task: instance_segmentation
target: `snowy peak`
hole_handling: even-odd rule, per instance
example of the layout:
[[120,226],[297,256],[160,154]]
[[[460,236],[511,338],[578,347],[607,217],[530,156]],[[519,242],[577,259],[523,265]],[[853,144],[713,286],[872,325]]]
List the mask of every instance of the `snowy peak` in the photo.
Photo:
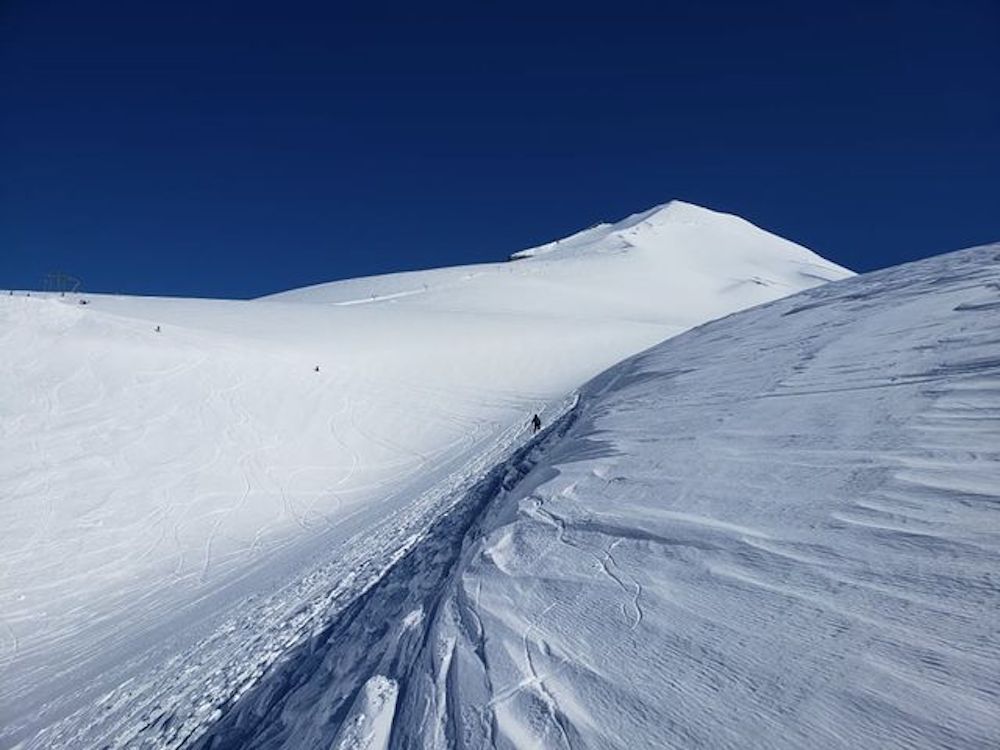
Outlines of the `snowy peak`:
[[642,212],[630,216],[618,222],[614,226],[616,230],[626,230],[640,225],[655,226],[673,222],[678,223],[707,223],[713,221],[735,220],[748,224],[748,222],[736,216],[719,212],[687,202],[675,199]]
[[673,259],[706,267],[714,263],[725,264],[736,256],[753,262],[755,253],[762,262],[787,260],[815,264],[826,269],[825,281],[852,275],[849,271],[827,261],[806,248],[764,230],[739,216],[719,212],[679,200],[673,200],[612,223],[601,223],[566,238],[514,253],[511,258],[516,260],[543,257],[547,260],[590,254],[618,253],[638,247]]
[[494,263],[393,274],[329,283],[270,296],[271,301],[347,305],[392,305],[397,307],[543,316],[564,315],[594,319],[625,318],[671,327],[673,333],[711,318],[853,274],[801,246],[763,230],[742,219],[680,201],[672,201],[614,222],[598,224],[565,238],[512,254],[513,263]]
[[[568,404],[567,393],[614,363],[694,326],[851,273],[734,217],[676,201],[520,255],[526,259],[337,281],[247,302],[88,295],[85,307],[75,295],[0,296],[0,393],[11,394],[0,431],[0,613],[0,747],[177,747],[176,737],[195,737],[292,648],[324,630],[328,613],[379,581],[386,561],[397,560],[441,517],[470,488],[523,443],[532,413],[551,425]],[[393,685],[376,680],[358,694],[359,713],[371,718],[397,700]],[[407,638],[413,629],[412,609],[399,620]],[[167,646],[152,633],[171,633]]]
[[671,222],[687,222],[692,223],[700,217],[726,216],[704,208],[677,200],[673,200],[634,214],[615,222],[600,222],[584,230],[554,241],[520,251],[511,255],[511,259],[522,259],[542,255],[567,246],[576,246],[593,243],[613,234],[622,234],[641,227],[652,227]]

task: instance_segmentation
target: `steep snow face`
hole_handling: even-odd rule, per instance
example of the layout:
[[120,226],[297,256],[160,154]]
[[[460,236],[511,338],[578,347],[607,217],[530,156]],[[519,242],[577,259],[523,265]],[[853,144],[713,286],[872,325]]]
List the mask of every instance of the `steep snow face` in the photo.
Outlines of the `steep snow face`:
[[[584,388],[576,411],[517,464],[521,480],[498,489],[436,599],[398,604],[437,613],[424,624],[420,652],[398,664],[383,656],[376,669],[400,688],[391,743],[395,747],[983,748],[1000,746],[1000,580],[1000,244],[943,256],[813,290],[702,326],[608,370]],[[303,717],[273,711],[269,730],[298,748]],[[336,691],[317,677],[303,688],[335,705]],[[391,621],[395,600],[385,597],[368,605]]]
[[[0,748],[22,741],[29,747],[135,746],[155,734],[150,746],[178,746],[199,733],[292,647],[310,635],[408,549],[476,476],[527,439],[523,426],[536,410],[548,424],[568,391],[614,362],[705,320],[850,274],[846,270],[735,218],[678,203],[529,252],[522,260],[339,282],[248,302],[90,296],[87,303],[35,294],[0,297],[0,686]],[[373,681],[371,700],[387,711],[397,700],[389,682]]]

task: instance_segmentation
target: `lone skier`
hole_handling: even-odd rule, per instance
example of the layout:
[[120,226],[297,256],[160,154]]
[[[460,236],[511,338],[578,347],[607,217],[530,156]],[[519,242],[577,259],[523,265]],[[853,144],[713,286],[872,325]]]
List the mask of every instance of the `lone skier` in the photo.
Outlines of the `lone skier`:
[[537,412],[533,417],[531,421],[532,431],[533,433],[537,433],[541,428],[541,420]]

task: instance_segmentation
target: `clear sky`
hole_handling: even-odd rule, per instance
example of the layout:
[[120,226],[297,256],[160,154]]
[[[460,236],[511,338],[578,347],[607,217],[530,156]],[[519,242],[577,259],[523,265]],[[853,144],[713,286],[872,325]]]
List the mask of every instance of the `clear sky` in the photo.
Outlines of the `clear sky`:
[[38,288],[46,271],[63,270],[80,277],[89,291],[243,297],[350,276],[505,258],[508,253],[677,198],[737,214],[860,271],[1000,238],[1000,2],[993,0],[822,2],[678,2],[585,4],[467,2],[459,4],[180,0],[0,0],[0,287]]

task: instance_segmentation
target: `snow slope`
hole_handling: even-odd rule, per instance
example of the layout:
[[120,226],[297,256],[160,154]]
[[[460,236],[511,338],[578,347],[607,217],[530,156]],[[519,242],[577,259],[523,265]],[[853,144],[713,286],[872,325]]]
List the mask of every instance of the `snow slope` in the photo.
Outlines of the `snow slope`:
[[699,327],[611,368],[582,388],[577,407],[483,479],[363,595],[228,711],[198,747],[233,748],[405,747],[592,748],[987,748],[1000,742],[1000,244],[963,251],[821,287]]
[[[806,250],[734,218],[678,202],[519,255],[517,261],[338,282],[248,302],[98,296],[57,298],[37,294],[0,297],[0,737],[0,747],[178,746],[196,738],[283,661],[410,554],[452,507],[525,441],[524,424],[535,410],[548,422],[568,406],[565,394],[612,363],[705,320],[851,274]],[[369,704],[387,710],[399,700],[390,683],[376,680],[364,694]],[[359,737],[377,738],[387,725],[359,722]]]
[[553,243],[515,253],[510,262],[412,272],[319,285],[271,296],[276,301],[325,302],[345,307],[390,302],[410,310],[517,315],[546,318],[556,314],[588,322],[612,319],[651,323],[678,332],[709,319],[850,274],[800,246],[767,233],[734,216],[717,213],[676,201],[611,224],[602,224]]

